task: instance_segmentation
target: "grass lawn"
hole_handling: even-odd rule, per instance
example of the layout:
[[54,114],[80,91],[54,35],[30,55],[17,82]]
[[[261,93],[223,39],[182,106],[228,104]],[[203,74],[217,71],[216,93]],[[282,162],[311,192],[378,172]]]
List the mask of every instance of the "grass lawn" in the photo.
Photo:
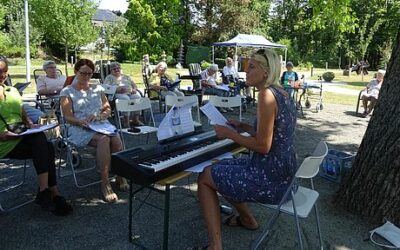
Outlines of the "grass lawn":
[[[342,70],[332,69],[328,70],[335,73],[335,80],[345,82],[348,84],[340,84],[340,87],[358,90],[363,89],[372,76],[374,72],[370,72],[370,74],[364,77],[364,81],[362,81],[361,77],[353,73],[350,77],[342,75]],[[25,63],[24,59],[13,59],[8,70],[14,85],[18,82],[25,82]],[[141,65],[138,63],[121,63],[123,72],[131,77],[140,88],[144,88],[141,70]],[[329,103],[349,105],[355,105],[356,101],[354,96],[345,95],[337,94],[339,93],[324,92],[324,102]],[[24,93],[36,93],[36,86],[33,77],[33,70],[42,67],[42,60],[32,60],[31,71],[31,86],[26,89]],[[177,69],[172,67],[167,70],[172,74],[189,75],[188,69]],[[311,79],[315,79],[325,71],[325,69],[314,69],[314,73]],[[181,84],[182,89],[192,85],[191,80],[184,80]],[[68,68],[68,72],[70,76],[74,70],[69,63]],[[65,73],[65,66],[61,64],[57,66]],[[300,74],[309,74],[311,72],[299,71]]]

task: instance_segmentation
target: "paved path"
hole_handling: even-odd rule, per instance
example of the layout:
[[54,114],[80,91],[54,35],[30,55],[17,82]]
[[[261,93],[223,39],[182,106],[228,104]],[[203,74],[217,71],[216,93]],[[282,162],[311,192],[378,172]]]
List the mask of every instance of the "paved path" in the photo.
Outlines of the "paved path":
[[[348,83],[344,82],[342,82],[334,81],[330,83],[326,82],[322,82],[323,86],[323,91],[331,92],[348,95],[357,96],[358,96],[360,91],[359,90],[349,89],[351,88],[340,87],[341,85],[345,85]],[[309,84],[318,85],[321,83],[317,80],[307,80],[308,85]]]

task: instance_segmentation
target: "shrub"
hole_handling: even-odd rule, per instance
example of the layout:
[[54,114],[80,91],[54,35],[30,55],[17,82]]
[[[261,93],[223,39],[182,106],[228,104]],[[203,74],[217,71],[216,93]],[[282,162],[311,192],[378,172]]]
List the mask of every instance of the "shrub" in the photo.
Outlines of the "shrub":
[[177,63],[175,59],[175,58],[172,57],[174,56],[168,55],[166,58],[166,62],[168,66],[172,66],[176,64]]
[[323,73],[322,78],[325,80],[323,81],[330,82],[335,78],[335,74],[332,72],[328,71],[328,72]]
[[314,65],[310,62],[301,62],[300,60],[298,67],[300,69],[305,70],[303,69],[310,70],[313,66]]
[[209,67],[211,63],[210,63],[206,61],[202,61],[200,67],[201,65],[201,69],[203,70]]

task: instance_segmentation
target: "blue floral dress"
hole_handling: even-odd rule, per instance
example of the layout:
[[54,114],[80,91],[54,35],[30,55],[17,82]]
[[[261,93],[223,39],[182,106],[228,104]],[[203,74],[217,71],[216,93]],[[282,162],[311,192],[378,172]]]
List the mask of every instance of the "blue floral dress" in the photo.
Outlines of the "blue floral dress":
[[[211,166],[212,177],[220,193],[225,197],[235,202],[257,201],[264,203],[275,204],[280,201],[291,182],[297,168],[294,146],[294,135],[296,120],[296,109],[292,100],[289,96],[285,96],[283,90],[275,87],[269,87],[276,99],[278,111],[274,124],[272,144],[270,151],[266,154],[261,154],[253,151],[251,158],[227,159],[223,160],[216,164]],[[257,128],[257,122],[256,120],[253,127]]]

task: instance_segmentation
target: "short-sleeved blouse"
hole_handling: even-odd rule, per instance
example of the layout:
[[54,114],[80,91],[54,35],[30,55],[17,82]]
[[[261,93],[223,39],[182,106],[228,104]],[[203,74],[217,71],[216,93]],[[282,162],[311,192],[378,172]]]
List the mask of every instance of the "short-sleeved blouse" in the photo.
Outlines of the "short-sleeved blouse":
[[[69,85],[62,90],[60,94],[61,97],[69,97],[72,101],[72,107],[74,116],[78,119],[85,119],[92,115],[98,115],[102,106],[102,101],[101,97],[104,90],[101,86],[97,85],[86,90],[77,90],[73,85]],[[78,146],[83,146],[87,145],[96,133],[93,131],[88,129],[73,125],[71,125],[68,130],[69,136],[69,140],[74,144]]]

